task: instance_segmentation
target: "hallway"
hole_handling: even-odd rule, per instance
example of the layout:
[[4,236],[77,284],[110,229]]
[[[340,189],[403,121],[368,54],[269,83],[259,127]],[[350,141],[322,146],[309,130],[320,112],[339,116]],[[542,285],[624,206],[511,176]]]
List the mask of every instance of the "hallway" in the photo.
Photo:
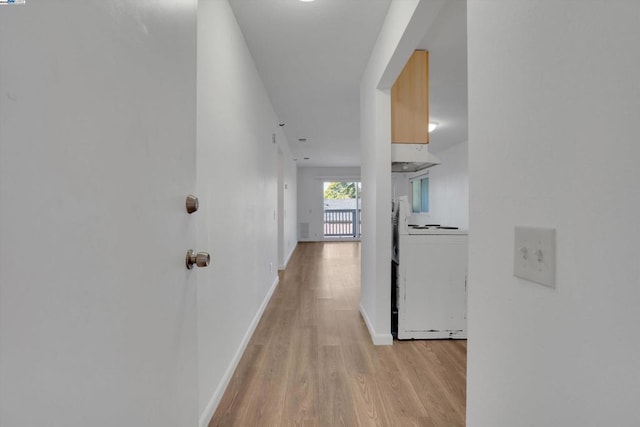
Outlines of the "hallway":
[[335,242],[331,243],[299,243],[286,271],[281,272],[280,282],[235,372],[209,426],[267,426],[294,425],[317,426],[369,426],[463,426],[465,418],[466,374],[466,341],[395,341],[393,346],[372,346],[366,326],[359,313],[360,244],[356,242]]

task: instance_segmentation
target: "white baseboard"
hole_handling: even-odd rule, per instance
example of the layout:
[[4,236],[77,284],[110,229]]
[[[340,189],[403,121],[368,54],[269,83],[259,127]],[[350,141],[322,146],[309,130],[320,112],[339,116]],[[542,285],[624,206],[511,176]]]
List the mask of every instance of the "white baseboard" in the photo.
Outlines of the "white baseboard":
[[200,417],[199,424],[200,427],[207,427],[225,391],[250,340],[274,292],[279,282],[279,277],[276,275],[274,282],[269,290],[251,323],[240,345],[230,363],[212,397]]
[[278,269],[281,270],[285,270],[287,265],[297,246],[298,242],[296,242],[286,258],[284,262],[284,265],[279,266]]
[[386,334],[377,334],[362,304],[359,305],[359,310],[366,324],[372,340],[373,344],[377,346],[388,345],[393,345],[393,337],[390,333]]

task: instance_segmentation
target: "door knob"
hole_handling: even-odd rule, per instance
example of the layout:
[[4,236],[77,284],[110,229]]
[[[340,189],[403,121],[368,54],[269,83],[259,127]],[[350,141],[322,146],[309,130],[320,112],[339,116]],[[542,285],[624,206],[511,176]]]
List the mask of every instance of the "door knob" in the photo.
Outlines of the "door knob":
[[210,262],[210,254],[206,252],[199,252],[197,253],[191,249],[187,251],[186,258],[186,265],[187,269],[192,269],[195,265],[198,267],[207,267]]
[[188,195],[185,202],[187,213],[191,214],[195,212],[199,209],[199,201],[197,197],[193,195]]

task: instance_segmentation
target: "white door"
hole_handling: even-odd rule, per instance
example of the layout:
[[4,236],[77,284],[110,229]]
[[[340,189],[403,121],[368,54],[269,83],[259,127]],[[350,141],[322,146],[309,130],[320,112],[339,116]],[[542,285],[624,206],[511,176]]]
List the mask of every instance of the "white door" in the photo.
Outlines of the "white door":
[[185,213],[184,199],[195,186],[196,52],[196,0],[27,0],[25,5],[0,6],[0,425],[4,427],[57,426],[180,426],[197,426],[196,301],[195,275],[199,272],[184,268],[184,254],[195,242],[194,218]]

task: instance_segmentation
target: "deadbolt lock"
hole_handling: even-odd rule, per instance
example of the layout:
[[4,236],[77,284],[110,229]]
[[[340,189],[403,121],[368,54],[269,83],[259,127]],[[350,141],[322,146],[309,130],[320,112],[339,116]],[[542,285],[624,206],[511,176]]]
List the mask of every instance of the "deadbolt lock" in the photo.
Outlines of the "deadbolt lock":
[[199,201],[197,197],[191,194],[187,196],[186,201],[186,209],[189,214],[191,214],[197,211],[199,207]]
[[199,252],[197,253],[191,249],[187,251],[186,258],[186,265],[187,269],[193,269],[194,265],[198,267],[207,267],[210,263],[210,254],[206,252]]

